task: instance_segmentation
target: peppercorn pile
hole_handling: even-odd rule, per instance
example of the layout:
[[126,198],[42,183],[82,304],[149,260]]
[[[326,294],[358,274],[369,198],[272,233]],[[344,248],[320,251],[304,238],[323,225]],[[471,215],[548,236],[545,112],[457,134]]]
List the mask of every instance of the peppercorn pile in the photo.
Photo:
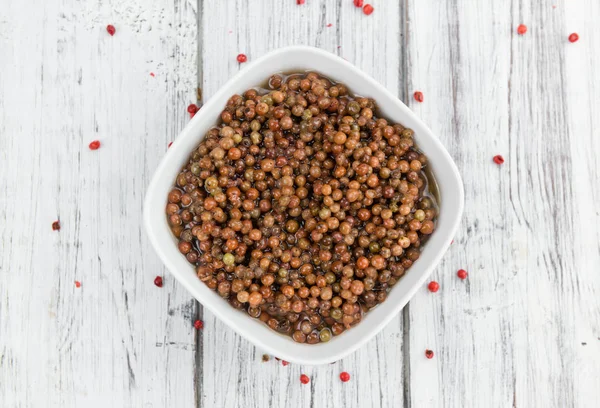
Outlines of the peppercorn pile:
[[231,97],[221,115],[220,124],[208,132],[176,179],[176,185],[169,194],[166,212],[173,233],[179,240],[179,250],[196,268],[198,277],[233,306],[264,322],[272,329],[291,336],[296,342],[313,344],[327,341],[360,322],[363,314],[385,300],[389,290],[419,257],[421,245],[434,230],[437,212],[435,200],[429,191],[426,171],[427,159],[414,145],[412,130],[376,117],[375,100],[350,95],[346,87],[313,73],[284,76],[274,74],[268,81],[268,89],[253,89]]

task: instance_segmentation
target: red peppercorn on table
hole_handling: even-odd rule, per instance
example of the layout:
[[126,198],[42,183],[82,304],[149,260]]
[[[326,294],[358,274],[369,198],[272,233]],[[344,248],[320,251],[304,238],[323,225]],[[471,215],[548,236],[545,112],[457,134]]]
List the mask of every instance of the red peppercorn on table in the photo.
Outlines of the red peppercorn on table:
[[[127,0],[108,2],[4,0],[0,20],[0,407],[348,407],[590,407],[600,402],[600,196],[599,123],[600,95],[600,34],[596,28],[600,5],[596,0],[568,2],[524,2],[509,8],[503,2],[415,0],[404,1],[254,0]],[[325,366],[309,367],[283,363],[244,340],[198,304],[165,270],[142,231],[142,202],[151,176],[168,147],[191,117],[187,106],[205,101],[246,64],[273,49],[293,44],[315,45],[349,60],[399,96],[440,138],[460,168],[465,186],[465,212],[459,233],[437,269],[401,313],[372,340],[342,361]],[[438,283],[435,293],[427,288],[432,280]]]

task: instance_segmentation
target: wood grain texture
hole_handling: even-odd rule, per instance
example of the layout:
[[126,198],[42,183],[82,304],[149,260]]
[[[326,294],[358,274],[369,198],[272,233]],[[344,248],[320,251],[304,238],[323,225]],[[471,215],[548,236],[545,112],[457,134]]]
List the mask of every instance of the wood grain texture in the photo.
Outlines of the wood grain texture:
[[[600,99],[597,78],[589,74],[590,66],[597,66],[598,36],[588,27],[598,15],[598,2],[557,2],[557,8],[546,2],[512,2],[511,8],[498,2],[441,1],[411,1],[409,7],[409,88],[423,90],[427,102],[411,106],[431,126],[456,160],[465,181],[466,203],[463,227],[448,254],[431,278],[439,280],[442,289],[435,296],[423,290],[410,301],[410,348],[430,348],[438,352],[435,361],[425,361],[420,353],[411,353],[411,406],[475,406],[556,407],[597,405],[600,380],[599,304],[598,213],[597,205],[598,159],[585,152],[598,151],[598,142],[594,135],[596,116],[589,116]],[[567,41],[568,33],[577,30],[585,40],[573,45]],[[459,267],[469,270],[469,280],[462,282],[455,275]],[[497,154],[505,155],[506,163],[500,168],[490,160]],[[515,28],[523,22],[530,30],[520,37]],[[429,378],[425,385],[416,378]]]
[[[192,324],[196,306],[187,292],[166,275],[164,289],[155,288],[153,278],[166,272],[152,251],[142,229],[142,206],[145,187],[167,146],[189,119],[184,107],[195,99],[196,71],[196,28],[195,3],[131,0],[109,3],[56,0],[31,2],[3,1],[0,22],[0,319],[0,407],[93,407],[194,406],[195,333]],[[103,146],[97,151],[88,150],[88,143],[98,138]],[[105,28],[110,22],[118,29],[114,37],[108,35]],[[52,231],[51,223],[59,218],[63,228],[58,232]],[[75,288],[74,280],[81,281],[81,288]]]
[[[261,362],[262,353],[205,310],[204,315],[206,329],[202,333],[202,378],[200,384],[200,406],[205,407],[362,407],[398,407],[404,405],[402,330],[402,316],[396,319],[374,339],[351,356],[331,365],[318,367],[284,366],[275,360],[265,363]],[[349,1],[309,1],[301,6],[296,6],[295,1],[275,2],[264,0],[250,2],[238,0],[234,1],[205,1],[203,7],[203,94],[208,98],[241,68],[235,56],[242,51],[251,60],[279,47],[299,44],[316,46],[337,54],[356,64],[383,84],[395,94],[401,87],[400,71],[400,42],[401,10],[397,3],[387,5],[368,18]],[[344,384],[338,378],[342,371],[350,372],[353,380]],[[303,372],[311,377],[311,385],[302,385],[298,379]],[[386,27],[386,36],[379,36],[380,27]],[[376,37],[382,39],[374,43]]]
[[[600,63],[599,4],[596,0],[524,2],[487,2],[468,0],[371,1],[376,11],[368,18],[348,0],[309,0],[299,7],[294,0],[129,0],[105,2],[3,0],[0,15],[0,407],[482,407],[591,407],[600,402],[600,179],[599,140],[600,81],[596,73]],[[294,44],[314,45],[344,57],[400,96],[435,132],[459,166],[465,183],[466,205],[461,231],[432,278],[441,283],[437,294],[421,289],[403,312],[369,343],[342,361],[326,366],[308,367],[261,361],[262,353],[200,307],[167,273],[162,290],[153,285],[154,276],[166,273],[142,232],[141,211],[145,188],[166,147],[188,120],[185,107],[194,100],[198,80],[206,100],[241,68],[234,57],[242,51],[252,60],[276,48]],[[198,337],[191,324],[199,314],[206,322]],[[96,138],[102,142],[101,149],[92,153],[86,145]],[[470,271],[466,282],[455,277],[459,267]],[[500,153],[507,161],[499,168],[490,159]],[[571,45],[566,37],[576,30],[582,39]],[[411,96],[418,89],[426,95],[419,105]],[[515,32],[520,22],[530,29],[523,37]],[[339,372],[349,371],[351,382],[340,383]],[[52,232],[51,222],[60,218],[62,231]],[[118,32],[111,38],[104,29],[111,22]],[[302,372],[312,377],[309,385],[299,384]],[[427,347],[436,353],[431,361],[423,356]]]

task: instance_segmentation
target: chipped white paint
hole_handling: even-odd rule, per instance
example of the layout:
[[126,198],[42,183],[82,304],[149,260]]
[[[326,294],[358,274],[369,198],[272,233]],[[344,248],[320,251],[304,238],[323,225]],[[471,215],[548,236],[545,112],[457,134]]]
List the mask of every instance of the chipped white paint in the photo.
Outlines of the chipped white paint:
[[[126,0],[117,2],[4,0],[0,14],[0,406],[5,407],[272,407],[595,406],[600,399],[600,192],[599,138],[600,83],[596,74],[600,56],[600,37],[596,28],[600,5],[594,0],[543,2],[479,2],[464,0],[372,1],[376,11],[368,18],[348,0],[310,0],[298,7],[294,1],[246,0]],[[273,359],[263,364],[259,351],[205,311],[205,328],[197,339],[191,324],[200,311],[187,293],[167,275],[162,290],[151,282],[165,271],[150,248],[141,227],[141,207],[145,187],[167,145],[187,121],[185,107],[194,100],[198,76],[207,99],[240,67],[234,56],[243,51],[252,60],[277,47],[294,44],[315,45],[347,58],[405,100],[438,133],[463,172],[467,203],[463,229],[433,276],[442,286],[435,296],[421,289],[403,313],[366,346],[338,363],[321,367],[282,366]],[[417,104],[410,96],[416,89],[425,92],[425,103]],[[500,152],[507,160],[501,168],[491,163],[491,157]],[[461,282],[454,274],[459,267],[469,270],[469,279]],[[86,145],[95,138],[102,141],[102,149],[92,152]],[[520,22],[530,27],[525,37],[514,32]],[[571,45],[565,38],[576,30],[582,39]],[[343,385],[337,376],[345,369],[353,377]],[[311,375],[311,385],[299,384],[300,373]],[[60,217],[62,230],[54,233],[49,225]],[[111,38],[104,29],[111,22],[118,32]],[[436,351],[434,360],[424,358],[426,347]]]

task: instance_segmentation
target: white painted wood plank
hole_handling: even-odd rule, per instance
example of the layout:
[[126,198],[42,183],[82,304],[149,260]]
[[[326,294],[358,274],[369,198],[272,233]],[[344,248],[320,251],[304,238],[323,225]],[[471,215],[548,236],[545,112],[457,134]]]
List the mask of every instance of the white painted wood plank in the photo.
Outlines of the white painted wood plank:
[[[409,89],[425,92],[425,103],[410,105],[433,128],[457,162],[465,181],[466,205],[462,229],[443,262],[432,277],[441,283],[440,293],[430,294],[424,287],[410,303],[410,406],[533,406],[556,407],[597,405],[600,381],[599,296],[600,291],[597,194],[595,187],[600,183],[597,158],[596,115],[600,93],[593,68],[598,62],[598,34],[592,32],[599,6],[591,1],[561,4],[555,9],[547,2],[513,2],[512,8],[498,2],[420,0],[409,2]],[[567,43],[568,32],[578,30],[587,41],[575,45]],[[500,168],[490,160],[496,154],[503,154],[507,162]],[[464,283],[455,276],[460,267],[471,273]],[[526,35],[518,36],[515,30],[521,22],[530,27]],[[437,353],[434,360],[427,360],[422,352],[429,347]]]
[[[568,235],[561,237],[565,246],[573,249],[573,267],[566,270],[560,278],[560,282],[567,288],[568,296],[560,296],[561,309],[565,304],[568,314],[564,314],[568,332],[567,356],[571,362],[563,369],[572,370],[572,392],[574,405],[583,407],[600,400],[600,291],[600,210],[598,206],[600,199],[600,162],[598,155],[600,144],[597,130],[600,124],[597,113],[600,109],[600,81],[596,71],[600,63],[600,38],[597,28],[597,18],[600,14],[600,4],[593,0],[587,0],[576,4],[564,3],[558,11],[564,20],[557,41],[563,50],[563,94],[565,109],[565,121],[570,143],[566,150],[571,156],[571,169],[566,184],[572,183],[573,200],[565,210],[573,213],[572,223],[573,239],[570,243]],[[582,39],[577,43],[571,44],[566,41],[571,32],[578,32]],[[557,135],[562,136],[560,129]]]
[[[293,44],[314,44],[349,59],[406,100],[416,88],[426,93],[423,105],[408,99],[413,109],[431,126],[456,159],[465,179],[467,206],[462,232],[434,275],[443,288],[435,295],[420,290],[407,310],[410,330],[399,315],[379,336],[350,357],[324,368],[259,362],[262,353],[208,314],[197,355],[192,323],[196,304],[167,274],[163,290],[152,286],[153,276],[165,273],[141,229],[142,193],[167,144],[186,122],[185,106],[193,100],[196,81],[196,1],[127,0],[114,5],[55,0],[26,5],[10,0],[0,14],[0,295],[0,406],[195,406],[194,375],[198,376],[200,406],[396,406],[593,406],[600,398],[600,247],[600,215],[597,208],[600,173],[597,111],[600,107],[600,88],[596,74],[600,42],[595,26],[600,6],[592,0],[566,4],[507,5],[461,0],[408,2],[408,49],[401,50],[404,5],[374,3],[377,11],[367,18],[348,1],[271,2],[201,1],[204,93],[209,97],[239,68],[234,56],[244,51],[251,60],[277,47]],[[468,282],[459,282],[454,273],[462,266],[471,272]],[[527,35],[519,38],[514,30],[521,21],[530,27]],[[108,22],[117,25],[117,36],[110,38],[103,29]],[[576,45],[565,42],[571,31],[578,31],[582,39]],[[508,159],[499,169],[490,160],[498,152]],[[86,145],[97,137],[104,147],[91,153]],[[337,376],[343,370],[351,372],[352,382],[341,384]],[[59,216],[64,229],[53,233],[49,225]],[[298,383],[301,372],[311,375],[311,386]],[[424,359],[425,347],[437,352],[433,361]]]
[[[205,310],[205,329],[202,333],[202,359],[201,406],[208,407],[284,407],[397,407],[403,405],[402,327],[400,315],[373,340],[350,357],[328,366],[306,367],[291,365],[284,367],[274,360],[267,363],[261,363],[262,352],[240,337]],[[205,1],[203,9],[203,72],[204,94],[208,98],[241,68],[235,58],[242,51],[251,60],[279,47],[296,44],[313,45],[337,54],[351,61],[378,80],[394,93],[398,93],[400,86],[399,58],[400,22],[401,10],[396,2],[381,4],[371,16],[366,16],[349,1],[309,1],[298,7],[295,1],[276,2],[265,0],[249,2],[238,0],[234,1]],[[345,370],[352,375],[351,381],[344,384],[339,379],[339,373]],[[303,372],[311,377],[311,385],[302,385],[298,379]],[[385,35],[381,35],[381,27],[386,27]]]
[[[195,333],[192,324],[196,306],[184,289],[167,276],[162,290],[153,285],[154,276],[166,273],[142,232],[142,205],[145,188],[168,143],[188,121],[185,106],[195,99],[196,69],[196,27],[195,2],[129,0],[117,2],[41,1],[3,1],[0,19],[0,347],[0,407],[91,407],[194,406]],[[98,151],[90,151],[87,145],[96,138],[103,143]],[[63,228],[58,232],[51,231],[51,223],[59,217]],[[110,38],[105,28],[108,23],[116,25],[117,34]],[[75,288],[74,281],[81,281],[81,288]]]
[[[497,153],[507,154],[504,141],[508,126],[506,90],[509,70],[510,10],[498,3],[471,7],[453,2],[434,1],[410,2],[408,23],[409,31],[409,93],[419,90],[424,93],[425,101],[421,105],[411,98],[410,106],[432,129],[447,148],[461,170],[465,187],[465,210],[462,226],[453,244],[432,276],[441,286],[440,292],[432,294],[424,286],[410,302],[410,367],[411,379],[410,406],[486,406],[503,407],[512,405],[512,384],[507,374],[511,369],[511,355],[506,350],[507,324],[501,320],[502,314],[515,301],[504,282],[510,271],[505,263],[509,257],[509,250],[502,246],[505,235],[502,231],[507,204],[500,193],[507,166],[500,169],[490,160]],[[468,270],[471,276],[464,282],[457,278],[456,271],[461,268]],[[434,350],[434,360],[425,358],[425,349]]]

